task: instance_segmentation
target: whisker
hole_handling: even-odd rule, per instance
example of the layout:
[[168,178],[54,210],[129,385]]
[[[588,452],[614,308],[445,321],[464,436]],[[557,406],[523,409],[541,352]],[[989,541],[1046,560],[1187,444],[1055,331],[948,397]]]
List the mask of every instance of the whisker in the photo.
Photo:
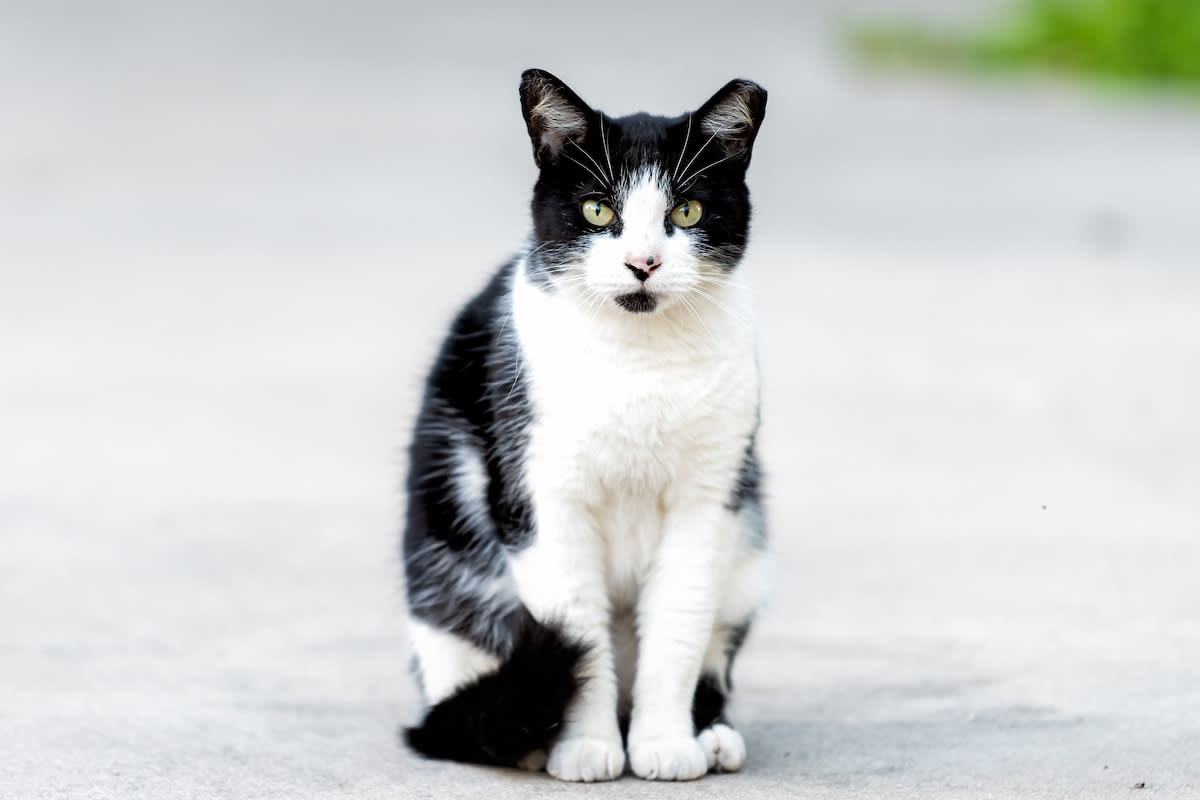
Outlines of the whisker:
[[[662,318],[672,332],[682,343],[690,345],[691,341],[686,331],[682,331],[672,318],[671,314],[663,314]],[[695,349],[693,345],[692,349]]]
[[726,276],[708,273],[701,273],[701,276],[704,280],[717,286],[740,286],[741,289],[760,296],[768,296],[769,293],[765,290],[746,285]]
[[510,304],[509,308],[502,318],[502,322],[496,337],[497,340],[502,339],[506,327],[514,312],[512,305]]
[[585,284],[583,288],[582,298],[585,302],[584,311],[585,316],[589,323],[593,322],[600,308],[602,303],[606,298],[592,287]]
[[694,162],[707,148],[710,143],[719,135],[727,131],[732,129],[732,125],[716,130],[702,146],[687,164],[683,171],[686,174]]
[[601,184],[607,188],[611,189],[607,181],[599,176],[583,163],[563,152],[562,155],[586,170],[590,174]]
[[584,274],[570,274],[565,276],[557,282],[561,285],[567,286],[581,284],[585,284],[587,281],[587,276]]
[[[601,166],[586,149],[573,140],[567,140],[572,144],[574,144],[595,166],[602,174],[604,171]],[[609,182],[601,178],[601,182],[606,184],[606,188]]]
[[600,130],[603,150],[605,155],[608,166],[610,181],[615,184],[615,175],[613,172],[609,150],[607,143],[604,121],[604,115],[602,111],[600,114]]
[[697,287],[693,287],[691,291],[696,293],[705,298],[726,312],[735,319],[744,325],[749,325],[748,321],[739,313],[729,306],[725,304],[714,296]]
[[608,299],[606,296],[593,289],[589,289],[589,297],[591,301],[588,311],[589,315],[589,322],[594,322]]
[[689,114],[684,143],[675,169],[672,174],[671,180],[674,182],[679,173],[679,168],[686,154],[690,138],[690,134],[692,126],[693,115]]
[[701,316],[692,304],[687,299],[683,294],[677,296],[690,311],[697,321],[706,332],[714,345],[719,346],[720,342],[704,322]]
[[507,404],[511,398],[521,377],[524,365],[524,360],[519,347],[516,352],[516,372],[509,390],[504,402]]
[[685,186],[690,186],[692,181],[699,177],[704,172],[709,169],[734,157],[737,154],[730,154],[692,173],[689,177],[680,182]]
[[527,260],[534,255],[545,248],[559,244],[551,241],[546,241],[524,254],[524,258]]

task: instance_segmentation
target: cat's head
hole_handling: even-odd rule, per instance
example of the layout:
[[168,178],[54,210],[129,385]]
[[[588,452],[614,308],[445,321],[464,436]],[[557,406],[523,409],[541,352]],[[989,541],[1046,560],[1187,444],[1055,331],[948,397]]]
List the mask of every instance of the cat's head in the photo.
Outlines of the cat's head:
[[749,196],[744,179],[755,138],[764,116],[767,94],[758,84],[743,80],[732,80],[696,111],[671,119],[641,113],[615,119],[591,108],[558,78],[539,69],[524,72],[520,88],[521,105],[540,172],[533,194],[534,243],[527,262],[529,274],[553,291],[562,291],[593,307],[618,307],[632,313],[647,313],[667,308],[726,280],[740,261],[747,241],[750,212]]

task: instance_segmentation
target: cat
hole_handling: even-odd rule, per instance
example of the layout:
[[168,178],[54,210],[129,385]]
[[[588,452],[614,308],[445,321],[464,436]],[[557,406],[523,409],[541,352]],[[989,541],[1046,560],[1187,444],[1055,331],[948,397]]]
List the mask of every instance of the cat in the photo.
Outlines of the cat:
[[404,733],[411,748],[429,757],[540,769],[568,782],[612,780],[626,769],[645,779],[686,780],[743,766],[745,742],[724,716],[732,666],[761,598],[767,564],[760,470],[755,444],[759,423],[759,378],[746,284],[738,268],[747,242],[750,207],[745,175],[766,105],[767,92],[751,81],[732,80],[696,111],[671,119],[640,113],[615,119],[590,107],[558,78],[542,70],[527,70],[520,83],[521,107],[539,172],[532,199],[533,232],[525,251],[500,269],[453,322],[428,379],[410,450],[403,552],[415,671],[429,709],[420,724]]

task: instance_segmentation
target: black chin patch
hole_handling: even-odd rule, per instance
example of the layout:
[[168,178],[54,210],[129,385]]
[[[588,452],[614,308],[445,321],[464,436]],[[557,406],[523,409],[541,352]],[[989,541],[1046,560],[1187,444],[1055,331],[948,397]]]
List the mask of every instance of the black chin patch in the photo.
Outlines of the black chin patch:
[[648,313],[655,309],[657,302],[653,296],[644,291],[637,292],[618,296],[615,301],[623,308],[628,311],[636,313]]

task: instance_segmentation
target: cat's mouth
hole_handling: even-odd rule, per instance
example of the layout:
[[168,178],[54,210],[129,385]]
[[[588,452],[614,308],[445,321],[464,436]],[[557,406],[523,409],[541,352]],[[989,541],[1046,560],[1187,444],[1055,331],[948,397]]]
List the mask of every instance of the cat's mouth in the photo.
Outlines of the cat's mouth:
[[658,302],[655,296],[643,290],[637,292],[620,295],[615,298],[617,303],[624,309],[633,313],[648,313],[654,311]]

